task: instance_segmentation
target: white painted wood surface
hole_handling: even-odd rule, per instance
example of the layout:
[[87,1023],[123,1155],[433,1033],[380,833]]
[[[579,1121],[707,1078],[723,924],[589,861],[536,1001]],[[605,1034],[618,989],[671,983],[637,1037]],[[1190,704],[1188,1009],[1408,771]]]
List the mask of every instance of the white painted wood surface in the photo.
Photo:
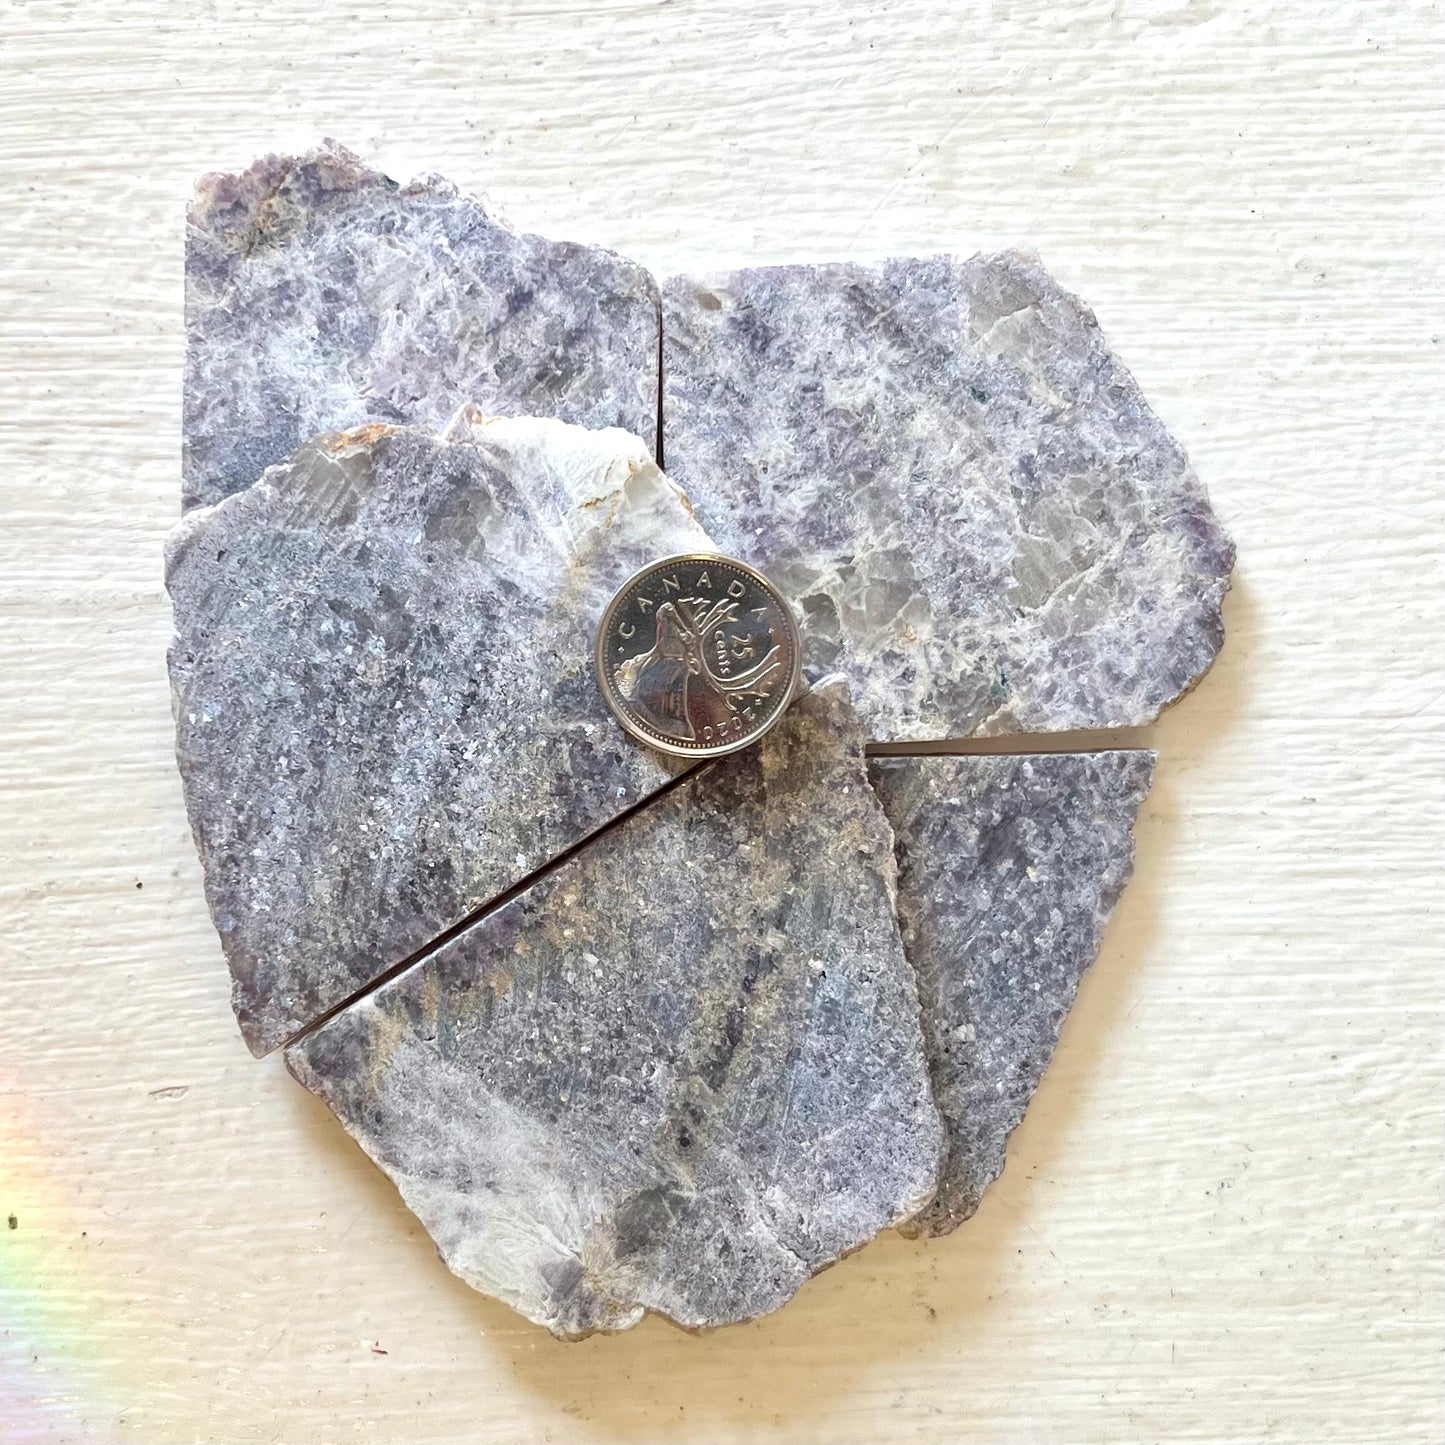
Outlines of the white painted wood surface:
[[[1445,800],[1445,496],[1440,429],[1445,373],[1445,25],[1438,5],[1390,0],[990,0],[709,0],[283,0],[0,0],[0,1441],[1437,1440],[1445,1435],[1440,900]],[[430,167],[491,195],[518,224],[617,246],[654,266],[1027,244],[1086,299],[1186,446],[1241,547],[1226,653],[1210,678],[1154,731],[1164,762],[1139,832],[1140,866],[1002,1179],[973,1223],[937,1245],[884,1240],[820,1278],[777,1317],[698,1340],[653,1321],[627,1336],[563,1347],[451,1279],[383,1179],[275,1062],[253,1063],[235,1031],[171,759],[160,553],[177,500],[182,212],[193,174],[331,133],[403,174]]]

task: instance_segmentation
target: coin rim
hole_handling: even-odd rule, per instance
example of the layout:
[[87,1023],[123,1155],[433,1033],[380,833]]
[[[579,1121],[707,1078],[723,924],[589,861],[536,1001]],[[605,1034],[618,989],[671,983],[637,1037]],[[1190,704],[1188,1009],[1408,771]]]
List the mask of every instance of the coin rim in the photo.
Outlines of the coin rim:
[[[650,747],[673,756],[692,758],[713,758],[740,751],[756,742],[775,726],[796,699],[801,678],[801,633],[792,609],[782,591],[759,569],[721,552],[691,552],[664,557],[639,568],[618,587],[603,611],[594,642],[594,664],[599,690],[610,713],[628,734]],[[723,562],[751,578],[776,599],[786,620],[786,627],[792,651],[792,665],[786,697],[773,716],[761,728],[739,741],[712,747],[692,747],[664,740],[653,735],[632,718],[613,685],[605,653],[605,643],[618,606],[631,588],[644,576],[667,566],[692,562]]]

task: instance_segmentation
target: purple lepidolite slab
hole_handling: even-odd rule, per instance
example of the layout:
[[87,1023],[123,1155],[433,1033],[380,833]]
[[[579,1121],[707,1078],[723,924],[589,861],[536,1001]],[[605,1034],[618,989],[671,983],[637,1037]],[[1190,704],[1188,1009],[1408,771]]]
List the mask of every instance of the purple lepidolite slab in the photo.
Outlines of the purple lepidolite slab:
[[187,343],[184,408],[184,505],[208,504],[246,486],[312,435],[372,421],[440,426],[464,403],[477,402],[491,414],[548,416],[596,428],[621,426],[656,446],[658,307],[655,283],[643,268],[606,250],[516,233],[491,215],[482,202],[431,176],[401,187],[332,142],[300,157],[265,156],[245,172],[203,177],[189,212],[186,276]]
[[711,546],[640,440],[619,430],[593,431],[542,418],[484,421],[464,410],[448,434],[378,425],[314,439],[243,492],[185,515],[168,546],[168,580],[176,623],[170,658],[179,762],[213,915],[233,974],[235,1008],[248,1044],[259,1054],[280,1043],[512,883],[627,809],[670,776],[661,758],[632,744],[605,711],[591,667],[592,637],[608,597],[633,571],[660,555]]
[[1155,755],[1145,751],[997,757],[914,757],[871,760],[869,773],[897,838],[899,919],[909,958],[916,972],[934,1094],[947,1127],[948,1141],[937,1199],[903,1229],[909,1234],[946,1234],[974,1213],[985,1189],[1003,1169],[1005,1147],[1048,1065],[1083,973],[1098,952],[1103,929],[1133,866],[1133,824],[1152,779]]
[[780,1307],[816,1271],[917,1211],[933,1194],[943,1134],[926,1075],[915,985],[896,929],[892,835],[864,772],[862,735],[837,678],[801,700],[757,746],[702,768],[430,956],[293,1044],[285,1056],[294,1075],[323,1099],[398,1187],[456,1274],[564,1338],[629,1327],[652,1309],[691,1329],[740,1321]]
[[1006,254],[961,261],[945,257],[891,260],[876,268],[842,264],[780,266],[672,280],[663,287],[663,421],[666,463],[720,547],[764,568],[800,606],[809,672],[838,668],[852,680],[856,705],[873,737],[897,739],[1145,724],[1207,669],[1222,642],[1221,608],[1234,553],[1185,457],[1110,351],[1091,313],[1027,257]]

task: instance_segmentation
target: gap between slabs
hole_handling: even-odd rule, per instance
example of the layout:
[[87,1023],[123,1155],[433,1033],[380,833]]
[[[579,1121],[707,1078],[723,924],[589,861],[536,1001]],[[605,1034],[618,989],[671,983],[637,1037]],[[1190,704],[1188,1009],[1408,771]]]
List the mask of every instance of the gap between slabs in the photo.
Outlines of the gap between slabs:
[[[633,817],[720,759],[706,759],[687,767],[652,792],[471,911],[408,956],[389,967],[286,1038],[274,1051],[283,1051],[434,954],[489,915],[495,912],[560,868],[602,836],[627,823]],[[1139,727],[919,741],[865,744],[865,757],[1012,756],[1085,753],[1145,749],[1152,747],[1151,730]]]

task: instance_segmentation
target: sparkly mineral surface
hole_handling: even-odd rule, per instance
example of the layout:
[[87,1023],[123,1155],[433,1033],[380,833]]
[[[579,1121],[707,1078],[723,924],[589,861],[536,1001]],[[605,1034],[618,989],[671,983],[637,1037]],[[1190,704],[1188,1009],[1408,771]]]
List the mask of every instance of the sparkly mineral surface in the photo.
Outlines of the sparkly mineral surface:
[[264,1053],[505,888],[625,810],[670,777],[662,759],[628,740],[605,711],[592,670],[592,632],[612,591],[656,556],[711,547],[678,495],[634,436],[539,419],[483,420],[463,411],[448,434],[378,425],[315,439],[243,492],[187,514],[172,536],[167,561],[176,628],[170,661],[180,767],[212,912],[234,977],[234,1006],[249,1045]]
[[188,217],[183,472],[185,505],[207,504],[247,486],[313,435],[375,421],[442,426],[461,404],[476,403],[492,414],[546,416],[593,427],[623,426],[654,445],[657,414],[658,305],[655,285],[645,269],[608,251],[516,233],[479,202],[435,176],[400,186],[331,142],[302,157],[265,156],[242,174],[213,174],[201,180]]
[[892,836],[863,769],[862,739],[840,680],[817,687],[757,747],[705,766],[433,954],[302,1038],[285,1055],[295,1076],[324,1099],[398,1187],[456,1274],[565,1338],[630,1327],[651,1309],[691,1329],[748,1319],[781,1306],[813,1273],[920,1209],[933,1195],[943,1134],[926,1075],[915,985],[895,926]]
[[1097,955],[1104,926],[1133,866],[1132,826],[1152,778],[1155,755],[1144,750],[1094,753],[996,757],[914,757],[871,760],[870,775],[896,836],[899,871],[899,916],[907,954],[917,977],[934,1095],[947,1127],[948,1140],[937,1199],[903,1229],[921,1235],[946,1234],[974,1213],[987,1186],[1003,1169],[1005,1144],[1043,1075],[1084,971]]
[[876,268],[842,264],[781,266],[669,281],[664,287],[663,418],[667,467],[721,547],[766,571],[797,603],[805,633],[805,668],[846,672],[870,737],[905,739],[1146,724],[1212,662],[1222,639],[1220,609],[1234,555],[1186,459],[1107,346],[1092,315],[1031,259],[1010,254],[960,261],[944,257],[892,260]]
[[[185,795],[244,1036],[258,1054],[276,1047],[397,1185],[455,1273],[566,1339],[629,1327],[650,1310],[697,1329],[777,1309],[814,1273],[891,1225],[913,1235],[946,1234],[974,1212],[1037,1085],[1133,860],[1132,825],[1152,777],[1153,753],[878,757],[864,768],[863,742],[1143,725],[1199,678],[1216,654],[1233,551],[1186,460],[1080,303],[1021,255],[771,267],[655,284],[642,268],[606,251],[520,234],[437,177],[400,186],[332,144],[202,180],[189,216],[183,506],[166,559],[176,619],[170,666]],[[761,568],[796,608],[812,689],[756,747],[688,772],[629,740],[605,710],[593,673],[592,638],[609,597],[633,572],[670,554],[719,549]],[[675,691],[692,664],[662,644],[652,672]]]

